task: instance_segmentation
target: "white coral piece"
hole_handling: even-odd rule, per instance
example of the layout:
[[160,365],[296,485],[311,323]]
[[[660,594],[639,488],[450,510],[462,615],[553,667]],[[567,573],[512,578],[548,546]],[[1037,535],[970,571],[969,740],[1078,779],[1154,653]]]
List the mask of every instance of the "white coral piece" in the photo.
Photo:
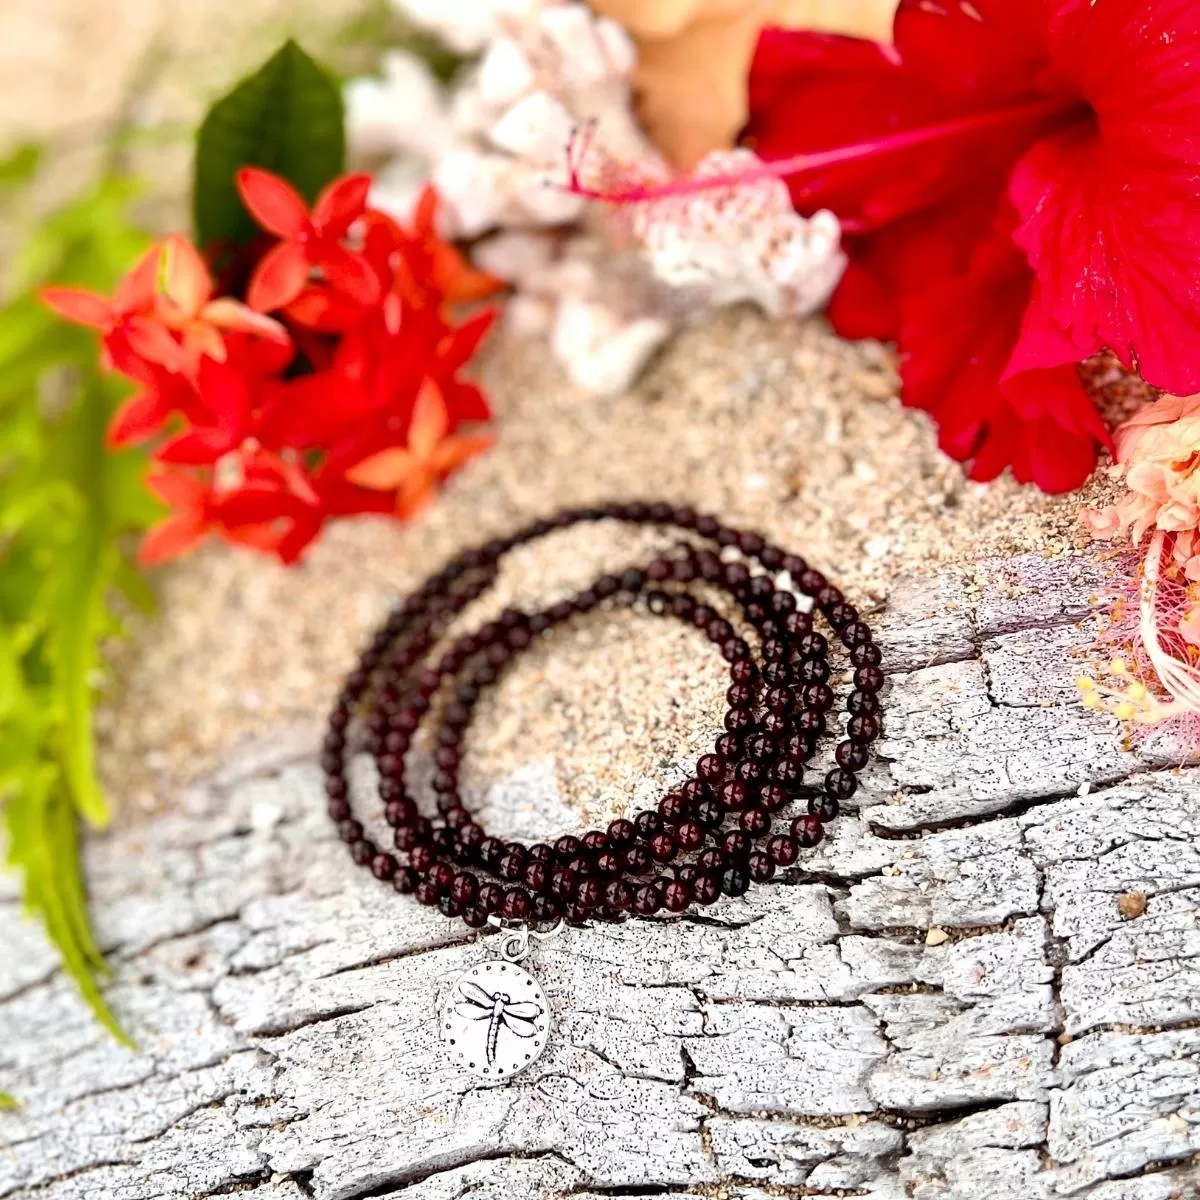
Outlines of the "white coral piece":
[[[772,178],[631,205],[617,214],[572,192],[569,156],[585,132],[588,153],[580,167],[585,181],[600,187],[605,169],[648,186],[670,180],[668,167],[641,132],[632,112],[630,78],[636,62],[636,49],[624,29],[576,0],[391,0],[399,11],[461,53],[479,55],[447,94],[426,69],[416,70],[406,54],[388,58],[382,81],[356,81],[347,91],[351,147],[361,153],[393,152],[402,158],[378,175],[371,199],[397,216],[407,215],[422,176],[431,177],[443,200],[443,233],[472,240],[491,233],[473,252],[479,266],[514,283],[521,295],[510,307],[509,326],[524,333],[550,336],[552,350],[578,386],[597,395],[621,391],[672,332],[716,306],[751,300],[773,316],[805,315],[824,303],[844,268],[836,219],[826,212],[805,221],[792,210],[785,184]],[[751,152],[740,150],[709,156],[699,170],[704,176],[749,176],[762,166]],[[597,231],[618,226],[628,245],[621,253]]]
[[697,289],[714,308],[751,300],[773,317],[807,315],[825,304],[844,271],[845,259],[840,250],[840,226],[831,212],[823,211],[806,220],[794,211],[786,184],[774,177],[752,178],[764,166],[752,151],[738,150],[713,152],[698,166],[693,179],[722,178],[745,181],[639,205],[633,220],[634,234],[643,241],[654,275],[672,287]]

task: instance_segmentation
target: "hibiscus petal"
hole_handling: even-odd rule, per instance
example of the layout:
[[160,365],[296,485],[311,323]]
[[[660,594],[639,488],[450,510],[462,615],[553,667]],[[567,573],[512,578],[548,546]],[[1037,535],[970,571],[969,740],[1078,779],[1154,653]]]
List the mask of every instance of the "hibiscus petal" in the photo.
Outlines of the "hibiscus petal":
[[312,221],[314,228],[324,236],[339,238],[345,235],[351,225],[363,214],[372,180],[368,173],[348,174],[333,181],[321,192],[313,208]]
[[41,300],[61,317],[74,323],[105,331],[111,328],[117,315],[112,303],[107,298],[83,289],[66,287],[43,287],[39,293]]
[[236,174],[236,185],[242,200],[250,214],[263,229],[283,239],[296,238],[310,226],[308,208],[304,200],[291,184],[273,173],[250,167],[243,167]]
[[1200,357],[1192,351],[1200,339],[1200,223],[1194,179],[1200,167],[1200,152],[1187,176],[1116,153],[1093,129],[1080,129],[1041,142],[1024,157],[1013,173],[1010,197],[1025,219],[1015,235],[1038,275],[1040,286],[1020,355],[1026,363],[1046,362],[1045,345],[1066,336],[1080,359],[1109,347],[1127,367],[1163,389],[1186,394],[1200,390]]
[[299,294],[308,280],[309,268],[307,257],[301,247],[289,242],[282,242],[267,252],[257,265],[247,290],[247,302],[251,308],[263,313],[283,309]]
[[[1000,84],[990,71],[977,77],[966,90],[948,91],[943,82],[954,73],[955,37],[938,38],[940,61],[925,44],[911,67],[894,48],[854,39],[768,29],[760,37],[750,77],[750,117],[745,141],[765,160],[796,159],[794,171],[787,176],[794,203],[805,214],[826,207],[857,231],[870,231],[984,186],[1000,188],[1012,164],[1035,135],[1058,124],[1063,104],[1059,96],[1039,96],[1026,71],[1019,83],[1031,96],[1014,102],[1013,80]],[[970,29],[970,18],[962,15],[943,27],[952,33]]]
[[950,96],[970,97],[986,94],[995,102],[1026,99],[1033,81],[1037,82],[1049,63],[1046,0],[972,0],[968,4],[950,0],[935,4],[922,0],[901,0],[895,17],[893,37],[897,52],[909,68]]
[[970,462],[969,476],[978,481],[992,480],[1010,465],[1019,481],[1035,483],[1045,491],[1065,491],[1082,483],[1094,467],[1098,446],[1108,435],[1082,388],[1074,365],[1006,375],[1032,288],[1032,272],[1007,236],[1007,221],[1000,220],[979,247],[966,273],[935,281],[922,291],[902,298],[900,331],[902,398],[906,404],[928,410],[939,424],[939,446],[954,458]]
[[1196,181],[1200,166],[1200,73],[1196,68],[1200,31],[1200,7],[1191,0],[1157,0],[1153,3],[1085,3],[1080,0],[1059,0],[1049,34],[1056,68],[1090,104],[1096,119],[1033,148],[1015,172],[1011,193],[1024,221],[1016,236],[1039,274],[1044,322],[1066,331],[1084,354],[1106,345],[1154,384],[1182,394],[1200,390],[1200,358],[1189,352],[1200,332],[1200,215]]

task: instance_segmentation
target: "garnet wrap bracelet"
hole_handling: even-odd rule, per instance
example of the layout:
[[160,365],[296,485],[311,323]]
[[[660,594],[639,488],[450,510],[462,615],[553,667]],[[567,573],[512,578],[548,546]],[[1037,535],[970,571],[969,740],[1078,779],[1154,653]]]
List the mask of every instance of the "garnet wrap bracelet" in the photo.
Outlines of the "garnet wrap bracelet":
[[[566,511],[457,557],[394,610],[363,653],[332,708],[322,759],[329,812],[355,861],[428,906],[480,928],[492,917],[539,923],[648,916],[743,893],[796,861],[802,848],[815,846],[855,786],[880,730],[881,653],[857,611],[821,573],[752,532],[734,529],[686,508],[663,504],[618,503]],[[529,846],[491,835],[465,808],[457,786],[461,744],[481,692],[521,650],[555,626],[603,605],[641,602],[651,611],[693,624],[717,645],[731,672],[723,730],[711,752],[698,759],[694,775],[647,810],[587,833]],[[502,555],[551,531],[603,519],[677,527],[692,538],[675,553],[618,574],[605,574],[571,599],[530,614],[511,609],[427,659],[449,622],[494,582]],[[846,701],[848,721],[832,767],[817,788],[803,783],[804,770],[828,728],[834,702],[828,644],[792,591],[776,587],[776,574],[786,572],[795,590],[809,597],[848,651],[855,684]],[[348,729],[355,712],[364,718],[365,746],[378,767],[380,792],[398,855],[375,844],[352,814],[345,768]],[[438,718],[433,782],[440,821],[423,815],[406,789],[405,756],[428,715]],[[743,638],[730,620],[685,589],[698,580],[726,594],[753,634]],[[779,830],[779,813],[800,798],[808,809]],[[434,703],[454,686],[446,703]]]

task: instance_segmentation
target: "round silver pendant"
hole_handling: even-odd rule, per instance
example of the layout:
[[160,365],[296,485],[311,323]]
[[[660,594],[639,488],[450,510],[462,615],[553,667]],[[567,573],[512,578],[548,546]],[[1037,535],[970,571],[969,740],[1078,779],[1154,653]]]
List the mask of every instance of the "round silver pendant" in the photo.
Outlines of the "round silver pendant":
[[544,1051],[550,1031],[550,1009],[542,988],[530,974],[515,963],[491,959],[473,967],[457,979],[444,1000],[440,1020],[440,1034],[452,1057],[470,1072],[488,1079],[507,1079],[531,1064]]

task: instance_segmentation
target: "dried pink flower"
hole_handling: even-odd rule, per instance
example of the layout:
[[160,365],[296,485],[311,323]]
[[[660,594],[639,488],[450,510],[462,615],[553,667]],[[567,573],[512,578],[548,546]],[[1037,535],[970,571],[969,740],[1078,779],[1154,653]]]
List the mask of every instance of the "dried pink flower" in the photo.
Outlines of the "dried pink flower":
[[[1129,494],[1114,506],[1082,513],[1083,521],[1096,538],[1113,539],[1126,533],[1142,553],[1138,623],[1131,650],[1134,670],[1119,658],[1118,685],[1099,685],[1091,678],[1080,681],[1086,703],[1147,724],[1187,715],[1200,715],[1200,395],[1187,398],[1166,397],[1140,410],[1114,434],[1117,459],[1114,473],[1125,480]],[[1159,688],[1168,695],[1162,698],[1155,694]]]

